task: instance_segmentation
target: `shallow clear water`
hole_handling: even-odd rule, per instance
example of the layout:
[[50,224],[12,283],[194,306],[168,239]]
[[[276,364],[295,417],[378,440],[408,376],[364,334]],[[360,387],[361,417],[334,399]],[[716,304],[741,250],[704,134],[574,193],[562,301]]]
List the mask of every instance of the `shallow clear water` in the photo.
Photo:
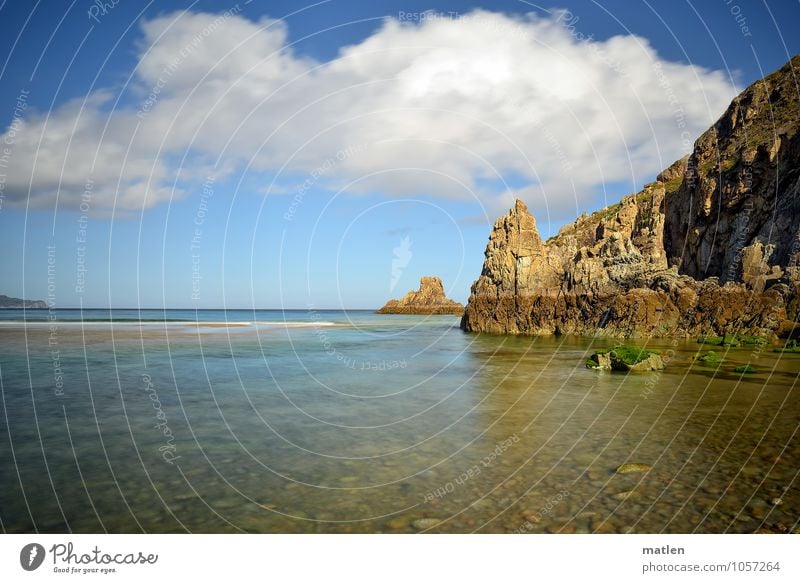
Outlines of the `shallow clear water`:
[[[647,344],[676,354],[664,372],[628,375],[587,370],[583,363],[594,349],[612,345],[603,339],[490,337],[462,333],[455,317],[382,316],[367,312],[310,312],[58,311],[51,330],[46,311],[26,310],[27,328],[20,310],[0,310],[0,377],[3,386],[0,425],[0,519],[6,532],[418,532],[778,532],[796,530],[800,509],[797,432],[800,423],[797,383],[800,355],[772,353],[771,347],[730,349],[719,367],[690,364],[699,347],[692,342]],[[626,461],[651,465],[649,472],[618,475],[613,470]],[[750,362],[758,373],[739,376],[732,368]]]

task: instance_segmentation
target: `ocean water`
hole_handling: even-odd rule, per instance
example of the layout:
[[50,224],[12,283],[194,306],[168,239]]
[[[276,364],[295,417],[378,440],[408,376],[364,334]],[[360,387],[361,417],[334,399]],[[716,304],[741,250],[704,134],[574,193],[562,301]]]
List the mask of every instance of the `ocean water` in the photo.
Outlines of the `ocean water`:
[[[454,316],[386,316],[364,311],[55,310],[0,310],[0,517],[4,532],[729,532],[796,531],[800,509],[798,432],[800,355],[773,353],[772,347],[720,349],[725,362],[712,366],[691,363],[702,346],[692,342],[647,342],[647,346],[673,355],[665,372],[629,375],[588,370],[583,363],[594,350],[614,345],[605,339],[497,337],[462,333]],[[648,464],[650,471],[620,474],[614,470],[623,463]],[[748,362],[758,372],[742,375],[732,369]]]

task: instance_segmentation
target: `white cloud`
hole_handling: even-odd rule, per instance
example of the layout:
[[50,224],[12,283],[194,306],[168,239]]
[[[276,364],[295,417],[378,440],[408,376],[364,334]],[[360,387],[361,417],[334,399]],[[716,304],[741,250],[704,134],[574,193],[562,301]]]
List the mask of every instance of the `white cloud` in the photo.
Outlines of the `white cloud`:
[[661,60],[644,38],[618,35],[603,42],[579,40],[558,17],[513,17],[479,10],[459,19],[434,19],[413,23],[388,19],[369,39],[341,49],[337,59],[323,64],[297,55],[288,47],[285,24],[269,19],[254,22],[235,14],[172,13],[143,23],[137,66],[121,100],[104,90],[68,103],[47,114],[27,115],[13,138],[12,167],[6,180],[6,202],[39,206],[77,206],[88,178],[93,180],[94,207],[133,210],[158,204],[191,188],[192,176],[200,182],[217,162],[219,174],[246,167],[252,172],[265,171],[265,185],[277,169],[289,175],[277,183],[293,183],[342,151],[357,147],[357,153],[336,161],[319,183],[333,182],[354,192],[377,191],[393,197],[424,194],[465,199],[475,195],[492,210],[507,205],[510,193],[485,187],[487,182],[510,175],[527,185],[519,191],[536,209],[571,216],[599,184],[650,176],[686,152],[686,137],[696,138],[724,109],[736,92],[723,73]]

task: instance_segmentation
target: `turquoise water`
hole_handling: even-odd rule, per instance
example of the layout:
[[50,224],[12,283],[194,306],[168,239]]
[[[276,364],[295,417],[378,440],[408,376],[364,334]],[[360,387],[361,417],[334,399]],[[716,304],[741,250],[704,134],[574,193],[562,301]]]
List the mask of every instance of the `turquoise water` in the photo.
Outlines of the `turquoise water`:
[[379,323],[379,316],[370,310],[359,310],[347,312],[339,310],[251,310],[239,309],[233,310],[181,309],[141,309],[137,308],[123,309],[70,309],[58,308],[52,312],[47,309],[0,309],[0,323],[7,325],[22,322],[38,323],[50,321],[53,315],[60,324],[117,322],[115,323],[170,323],[183,322],[252,323],[256,322],[269,323],[300,323],[309,324],[319,320],[316,314],[324,314],[337,323],[348,323],[355,317],[364,322]]
[[[796,529],[800,508],[797,432],[800,422],[796,383],[800,369],[800,355],[773,353],[771,347],[729,349],[720,367],[692,365],[697,343],[648,343],[648,347],[676,352],[664,373],[628,375],[587,370],[584,359],[609,341],[571,338],[509,338],[463,334],[455,316],[386,316],[364,311],[250,311],[56,310],[26,310],[1,310],[0,315],[0,373],[3,413],[0,419],[0,517],[5,532],[597,532],[784,532]],[[650,472],[619,475],[613,470],[625,462],[649,464]],[[750,363],[758,371],[750,376],[733,373],[735,366]]]

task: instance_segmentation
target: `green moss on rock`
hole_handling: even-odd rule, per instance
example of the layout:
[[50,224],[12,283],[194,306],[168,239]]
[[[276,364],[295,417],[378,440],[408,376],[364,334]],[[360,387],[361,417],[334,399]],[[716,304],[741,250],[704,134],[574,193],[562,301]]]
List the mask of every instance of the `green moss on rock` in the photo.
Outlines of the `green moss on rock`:
[[666,193],[670,193],[677,192],[681,185],[683,180],[683,176],[681,175],[665,183],[664,184],[664,188]]
[[644,348],[629,346],[617,346],[607,353],[613,353],[616,358],[629,365],[633,365],[645,360],[654,354],[660,354],[658,351],[645,349]]
[[659,351],[631,346],[617,346],[612,349],[602,350],[595,353],[586,361],[586,367],[594,369],[608,369],[622,371],[637,371],[658,370],[664,368],[664,364],[660,357]]
[[777,348],[773,349],[773,352],[780,353],[800,353],[800,347],[795,340],[791,340],[782,347]]
[[767,343],[767,338],[761,336],[757,336],[733,334],[725,334],[723,337],[710,335],[698,337],[698,343],[715,346],[727,346],[736,347],[742,345],[761,345]]
[[695,361],[706,364],[716,364],[722,362],[722,358],[715,351],[709,350],[702,355],[697,357]]

